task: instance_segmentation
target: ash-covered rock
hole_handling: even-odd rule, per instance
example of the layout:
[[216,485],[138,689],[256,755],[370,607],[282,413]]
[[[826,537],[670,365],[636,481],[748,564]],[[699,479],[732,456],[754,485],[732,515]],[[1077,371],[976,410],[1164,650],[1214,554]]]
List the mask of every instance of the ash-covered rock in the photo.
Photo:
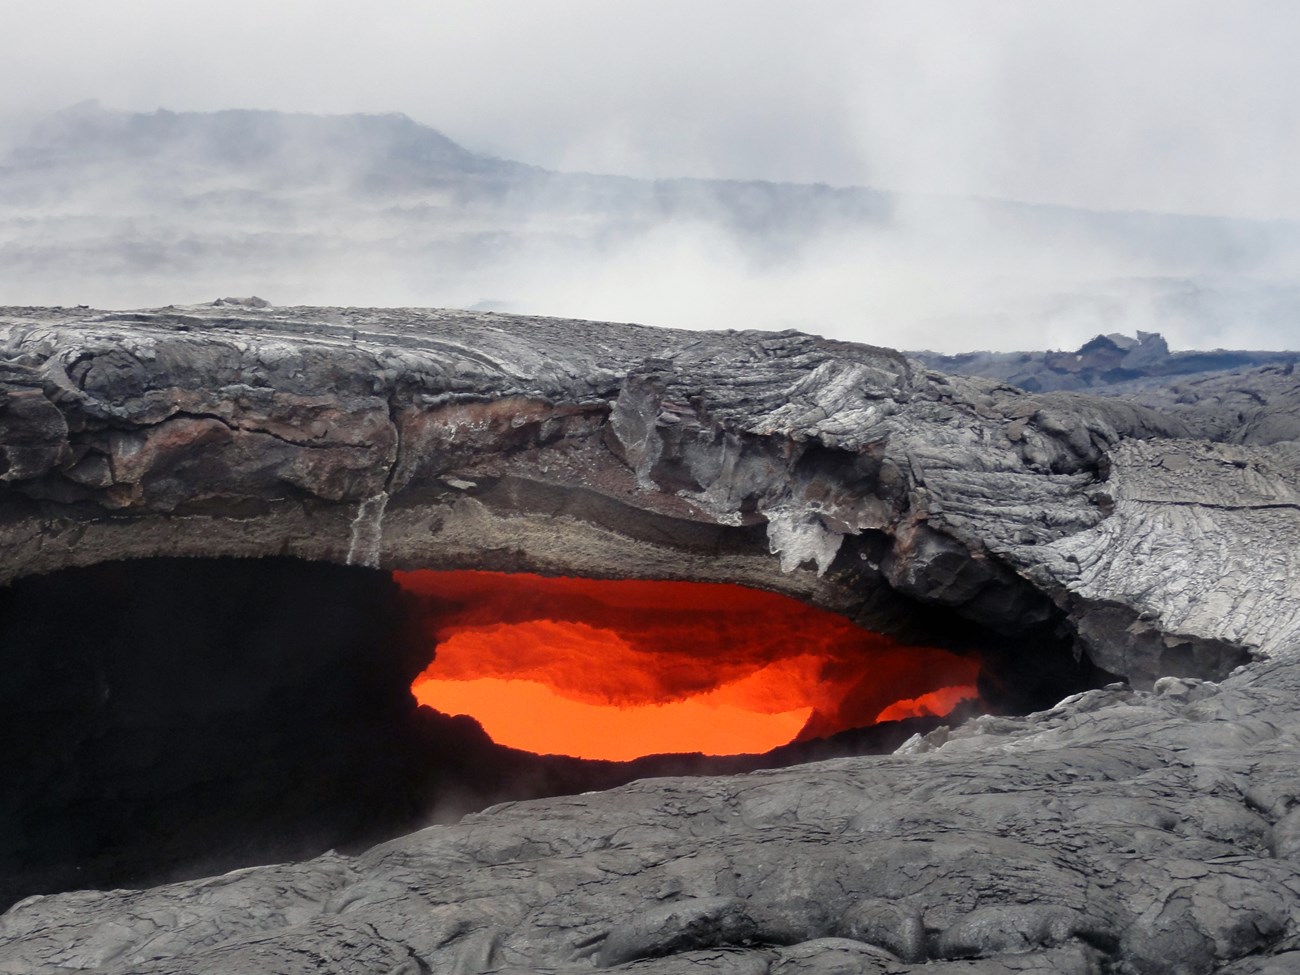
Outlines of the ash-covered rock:
[[725,778],[647,780],[606,793],[500,806],[451,826],[429,828],[356,857],[330,856],[145,891],[83,892],[28,900],[0,919],[0,972],[275,972],[342,971],[569,972],[599,968],[631,972],[1001,972],[1256,973],[1285,971],[1300,951],[1300,860],[1294,855],[1300,749],[1300,665],[1289,661],[1250,667],[1220,683],[1166,679],[1148,694],[1118,687],[1084,693],[1027,718],[978,718],[924,753],[837,761]]
[[1161,388],[1176,378],[1239,372],[1275,364],[1280,368],[1293,364],[1300,353],[1293,351],[1212,350],[1171,352],[1162,334],[1140,331],[1133,337],[1117,333],[1096,336],[1075,351],[973,352],[950,355],[928,352],[911,353],[932,368],[955,374],[999,379],[1030,391],[1092,390],[1103,394],[1116,387]]
[[1297,467],[1277,437],[1231,445],[1205,441],[1202,413],[1074,393],[1029,394],[995,381],[940,375],[892,351],[787,333],[705,333],[468,312],[344,309],[263,309],[222,305],[128,313],[19,308],[4,313],[2,526],[6,578],[72,565],[146,555],[289,555],[386,567],[443,565],[599,575],[727,580],[775,589],[841,611],[869,627],[911,638],[926,626],[914,606],[928,604],[1018,641],[1053,641],[1073,632],[1115,672],[1146,682],[1170,670],[1220,676],[1251,654],[1278,652],[1292,636],[1300,599],[1294,587]]
[[1210,377],[1172,398],[1151,388],[1127,398],[1022,390],[998,381],[942,374],[898,353],[792,333],[704,333],[462,312],[218,306],[125,313],[13,308],[0,315],[0,542],[6,579],[126,557],[276,555],[393,568],[454,567],[730,581],[786,592],[897,636],[950,641],[966,625],[1003,642],[1002,672],[1032,680],[1043,658],[1071,647],[1137,687],[1092,691],[1031,717],[987,717],[917,740],[889,759],[853,759],[738,777],[643,781],[609,793],[501,807],[349,857],[334,856],[146,891],[62,894],[17,905],[0,922],[0,971],[564,971],[601,965],[632,971],[1276,972],[1300,954],[1294,851],[1300,650],[1300,495],[1292,370],[1279,363],[1233,381]]

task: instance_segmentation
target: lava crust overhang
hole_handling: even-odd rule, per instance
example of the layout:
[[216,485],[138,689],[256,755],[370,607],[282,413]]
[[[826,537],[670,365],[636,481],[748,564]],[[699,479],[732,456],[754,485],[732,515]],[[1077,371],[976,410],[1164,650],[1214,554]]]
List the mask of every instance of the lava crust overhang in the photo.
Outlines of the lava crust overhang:
[[462,567],[581,575],[729,581],[785,592],[903,638],[917,635],[917,604],[937,606],[1011,639],[1068,627],[1097,665],[1141,683],[1168,672],[1218,677],[1244,660],[1294,645],[1300,629],[1300,497],[1293,448],[1199,441],[1176,414],[1074,393],[1030,395],[997,382],[940,375],[895,352],[789,332],[700,332],[470,312],[221,306],[115,313],[75,309],[8,309],[0,313],[6,359],[0,367],[0,537],[6,578],[130,556],[281,554],[391,568]]
[[[996,604],[962,598],[959,584],[994,566],[1055,603],[1098,652],[1132,668],[1225,667],[1233,650],[1273,654],[1216,684],[1171,677],[1149,694],[1110,686],[1023,718],[984,718],[907,743],[897,756],[849,759],[745,776],[648,780],[611,792],[508,805],[387,843],[360,857],[328,856],[145,891],[80,892],[29,900],[0,918],[0,971],[251,972],[363,971],[562,972],[605,966],[650,973],[771,971],[1008,972],[1270,975],[1300,966],[1300,807],[1295,779],[1300,728],[1300,641],[1296,641],[1297,424],[1277,413],[1266,441],[1232,408],[1208,423],[1236,445],[1186,438],[1174,403],[1164,417],[1081,396],[1026,396],[1001,386],[912,372],[908,381],[928,392],[884,397],[895,411],[876,425],[912,508],[890,525],[839,542],[895,578],[976,616]],[[302,444],[261,452],[267,474],[216,482],[208,506],[179,511],[162,500],[166,455],[133,468],[131,445],[167,423],[166,398],[204,397],[149,358],[152,334],[169,357],[185,347],[170,334],[222,313],[203,310],[170,324],[146,314],[139,330],[75,310],[10,311],[2,427],[7,462],[3,533],[11,576],[124,554],[263,552],[278,546],[322,558],[399,561],[404,542],[364,491],[316,493],[302,486]],[[735,533],[655,509],[681,500],[637,485],[629,503],[558,468],[555,478],[465,481],[475,455],[470,449],[442,481],[391,505],[469,505],[487,527],[545,525],[537,499],[550,498],[556,545],[623,526],[633,569],[652,551],[700,564],[682,537],[736,539]],[[270,382],[251,373],[260,357],[301,357],[319,378],[331,375],[322,362],[366,363],[380,390],[397,391],[373,346],[337,358],[311,337],[311,322],[418,319],[443,338],[473,334],[475,323],[526,329],[491,316],[288,310],[211,326],[229,369],[247,368],[266,401],[288,402],[291,367]],[[756,544],[731,563],[823,604],[844,596],[840,566],[787,572]],[[610,327],[609,338],[677,345],[756,350],[764,340],[834,358],[844,349],[802,336],[703,336]],[[527,532],[518,543],[499,534],[480,564],[547,562]],[[232,440],[259,435],[256,412],[238,404],[222,415]],[[853,457],[812,434],[794,443],[815,465]],[[887,594],[866,586],[845,603],[884,619]],[[777,431],[745,431],[726,418],[717,428],[747,451]],[[430,551],[468,552],[470,522],[459,537],[425,539]],[[128,435],[93,452],[85,443],[96,427]],[[210,367],[208,402],[239,384]],[[742,506],[743,532],[764,541],[769,529]],[[628,384],[615,376],[602,398],[611,413]],[[161,388],[161,417],[130,404]],[[374,327],[362,326],[357,338],[393,349]],[[142,393],[111,396],[112,374]],[[338,457],[361,455],[363,446],[329,442]],[[652,534],[696,524],[702,536]],[[1004,468],[1006,442],[1027,455]]]

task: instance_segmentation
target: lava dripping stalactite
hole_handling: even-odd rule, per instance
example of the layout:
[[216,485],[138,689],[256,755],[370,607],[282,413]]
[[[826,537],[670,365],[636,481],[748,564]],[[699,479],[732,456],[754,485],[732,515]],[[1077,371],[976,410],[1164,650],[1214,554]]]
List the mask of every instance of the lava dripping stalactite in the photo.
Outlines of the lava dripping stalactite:
[[909,646],[861,629],[841,617],[779,595],[728,584],[559,578],[485,572],[425,570],[393,573],[401,587],[420,598],[433,661],[411,686],[416,699],[438,710],[472,715],[498,743],[533,752],[617,760],[666,752],[760,753],[797,739],[809,739],[904,717],[947,714],[963,700],[977,697],[978,658],[931,647]]

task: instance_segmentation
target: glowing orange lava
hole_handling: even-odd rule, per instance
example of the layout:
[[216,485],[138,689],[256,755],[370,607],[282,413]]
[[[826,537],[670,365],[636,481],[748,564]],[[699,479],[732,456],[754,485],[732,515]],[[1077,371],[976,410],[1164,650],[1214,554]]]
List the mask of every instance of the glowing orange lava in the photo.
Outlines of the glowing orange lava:
[[497,743],[536,752],[621,760],[654,753],[691,752],[720,755],[762,752],[795,739],[817,737],[902,717],[946,714],[962,700],[977,697],[978,660],[935,648],[901,645],[881,635],[864,631],[838,616],[778,595],[726,584],[573,579],[467,571],[394,572],[403,588],[421,597],[436,659],[411,686],[417,700],[441,711],[473,715]]
[[651,752],[699,752],[710,754],[735,754],[766,751],[795,739],[811,713],[810,707],[769,714],[724,702],[717,691],[659,705],[612,707],[569,700],[541,682],[483,678],[464,681],[423,680],[413,687],[419,701],[448,713],[467,713],[476,718],[498,743],[537,752],[629,760]]

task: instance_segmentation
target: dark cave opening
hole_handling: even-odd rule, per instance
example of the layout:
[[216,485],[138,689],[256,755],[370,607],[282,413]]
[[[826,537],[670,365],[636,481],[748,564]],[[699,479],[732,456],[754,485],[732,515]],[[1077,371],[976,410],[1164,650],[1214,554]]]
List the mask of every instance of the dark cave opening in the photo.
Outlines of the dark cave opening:
[[[0,907],[29,894],[87,887],[140,886],[364,845],[502,801],[590,791],[653,775],[726,774],[834,757],[891,751],[913,734],[981,711],[1024,712],[1108,678],[1073,658],[1067,640],[1045,636],[1004,639],[930,608],[942,646],[909,648],[785,597],[717,584],[565,581],[491,573],[396,573],[287,559],[159,559],[100,564],[20,580],[0,592]],[[575,623],[584,612],[588,631],[622,627],[620,656],[650,663],[635,673],[581,658],[569,660],[563,692],[658,708],[669,698],[727,693],[759,715],[785,715],[783,729],[752,747],[638,748],[629,761],[539,753],[494,742],[477,721],[418,706],[411,687],[429,669],[433,641],[445,643],[444,662],[485,656],[484,633],[494,629],[521,650],[520,624]],[[708,675],[699,665],[721,645],[720,670]],[[940,688],[961,689],[928,706],[916,700]],[[806,694],[802,704],[787,708],[795,691]]]

